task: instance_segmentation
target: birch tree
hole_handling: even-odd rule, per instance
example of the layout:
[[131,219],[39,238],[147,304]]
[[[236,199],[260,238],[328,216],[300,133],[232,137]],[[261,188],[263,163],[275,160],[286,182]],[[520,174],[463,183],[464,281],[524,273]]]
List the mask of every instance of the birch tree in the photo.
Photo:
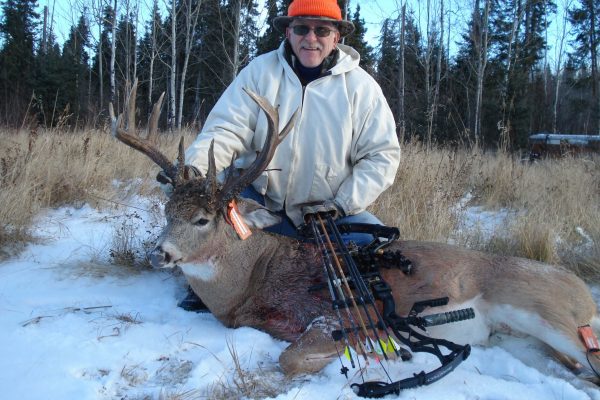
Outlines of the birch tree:
[[196,33],[197,24],[201,3],[201,1],[187,0],[183,0],[182,7],[183,7],[184,23],[184,57],[180,79],[179,104],[177,118],[177,130],[181,129],[184,104],[187,71],[192,47]]
[[176,109],[176,87],[177,65],[177,8],[175,0],[171,0],[170,17],[170,23],[171,31],[170,36],[171,50],[170,71],[170,75],[168,91],[169,94],[168,99],[168,107],[167,124],[169,129],[171,130],[175,128]]
[[484,80],[488,58],[488,53],[489,27],[488,23],[491,0],[484,0],[483,12],[481,12],[479,0],[476,0],[474,6],[471,37],[474,45],[476,60],[476,82],[475,97],[474,120],[474,136],[476,145],[481,144],[481,129],[483,94]]
[[554,71],[556,76],[555,81],[555,86],[552,111],[552,132],[557,133],[558,131],[557,125],[558,115],[558,110],[560,95],[560,88],[562,83],[563,71],[563,58],[565,51],[564,47],[569,21],[569,10],[571,9],[572,1],[570,0],[565,0],[561,6],[563,11],[561,17],[557,22],[556,36],[557,38],[555,54],[555,66]]
[[406,130],[405,101],[405,89],[406,85],[405,80],[405,62],[406,40],[406,2],[403,2],[401,9],[400,34],[400,59],[398,75],[398,96],[399,100],[398,111],[399,136],[402,141],[404,141]]
[[114,0],[112,11],[111,28],[111,46],[110,67],[109,71],[110,77],[110,101],[114,104],[116,104],[116,72],[115,68],[116,60],[116,42],[117,14],[118,14],[117,7],[118,3],[117,0]]

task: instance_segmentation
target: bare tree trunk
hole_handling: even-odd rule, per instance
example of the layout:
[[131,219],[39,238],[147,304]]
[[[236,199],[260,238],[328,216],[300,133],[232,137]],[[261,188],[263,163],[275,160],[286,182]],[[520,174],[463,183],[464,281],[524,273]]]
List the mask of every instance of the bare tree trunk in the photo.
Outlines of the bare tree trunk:
[[[92,88],[92,68],[91,68],[89,69],[88,70],[88,77],[87,98],[87,104],[86,104],[88,112],[91,110],[91,106]],[[94,126],[96,121],[94,119],[96,118],[92,118],[88,117],[88,122],[86,123],[90,124],[90,119],[92,119],[92,126]]]
[[570,8],[571,2],[570,0],[567,0],[563,6],[562,31],[559,37],[558,51],[556,65],[556,82],[554,94],[553,109],[553,113],[552,132],[557,134],[557,127],[558,109],[560,88],[562,81],[563,72],[562,67],[562,60],[564,44],[564,41],[566,37],[566,30],[569,18],[568,13]]
[[[232,16],[233,20],[224,20],[223,16],[220,14],[221,26],[221,44],[223,47],[223,55],[227,58],[227,62],[229,66],[229,78],[227,84],[234,80],[238,73],[241,62],[239,54],[239,50],[241,18],[242,0],[231,0],[233,5],[232,10]],[[232,45],[228,46],[226,38],[227,34],[231,36]]]
[[43,26],[42,37],[41,50],[44,57],[47,53],[47,27],[48,11],[48,7],[44,5],[43,12]]
[[185,6],[184,10],[185,18],[185,41],[184,60],[180,80],[179,103],[177,118],[177,130],[181,129],[185,91],[186,77],[192,45],[193,45],[200,8],[202,1],[197,1],[194,7],[192,0],[185,0]]
[[402,5],[401,16],[400,45],[400,58],[398,86],[399,109],[398,112],[399,137],[403,143],[406,132],[405,109],[405,53],[406,9],[406,2]]
[[177,69],[176,71],[177,60],[176,43],[177,39],[176,32],[177,15],[176,4],[176,0],[171,0],[171,55],[170,78],[169,103],[168,126],[171,130],[175,128],[176,104],[176,77]]
[[432,142],[432,136],[430,120],[431,118],[431,101],[432,97],[431,86],[431,69],[432,47],[432,34],[430,25],[431,21],[430,12],[431,14],[431,0],[427,0],[426,11],[426,32],[427,38],[424,64],[425,70],[425,84],[426,106],[427,130],[427,137],[426,144],[428,149],[430,149]]
[[116,104],[116,83],[115,78],[116,70],[115,72],[116,52],[116,36],[117,14],[117,0],[114,0],[113,16],[112,23],[112,29],[111,36],[112,34],[111,47],[110,74],[110,87],[111,91],[110,96],[110,101],[114,104]]
[[510,111],[513,106],[513,99],[509,99],[509,93],[508,92],[512,74],[513,63],[515,63],[518,52],[518,46],[517,37],[519,32],[524,10],[523,0],[519,0],[515,10],[507,54],[507,64],[504,76],[504,86],[501,94],[502,110],[502,116],[500,130],[500,148],[504,150],[508,149],[510,142],[510,132],[511,126]]
[[157,34],[156,19],[156,15],[158,8],[158,0],[154,0],[153,5],[152,17],[151,38],[151,49],[149,69],[149,80],[148,85],[147,104],[149,105],[148,112],[151,113],[151,109],[150,105],[153,104],[152,93],[153,95],[153,86],[154,76],[153,78],[155,60],[157,56]]
[[595,8],[595,2],[592,0],[586,0],[586,6],[590,12],[590,29],[589,34],[590,54],[591,64],[592,86],[592,95],[596,102],[596,121],[597,125],[596,128],[599,135],[600,133],[600,92],[598,89],[598,75],[597,52],[597,44],[595,32],[596,31]]
[[139,15],[139,3],[135,3],[135,23],[133,26],[134,31],[133,44],[134,42],[133,49],[134,52],[133,57],[133,78],[137,77],[137,69],[138,59],[137,42],[138,38],[137,35],[138,31]]
[[[99,95],[99,109],[102,110],[104,106],[103,69],[103,43],[102,39],[103,15],[103,0],[98,0],[98,7],[95,11],[97,16],[98,30],[98,51],[97,55],[98,61],[98,69]],[[95,2],[93,3],[95,7]]]
[[435,127],[435,120],[439,103],[439,96],[441,81],[443,40],[444,26],[444,0],[440,0],[440,28],[439,26],[440,37],[438,43],[436,66],[435,79],[433,87],[433,91],[428,131],[431,138]]
[[477,61],[476,84],[474,120],[474,130],[475,146],[483,145],[481,134],[481,123],[482,111],[483,91],[484,77],[488,59],[488,24],[490,5],[490,0],[485,0],[483,16],[480,16],[479,1],[477,0],[475,4],[473,22],[473,39],[475,46]]
[[237,76],[239,69],[240,62],[239,51],[240,28],[241,10],[241,4],[242,0],[235,0],[233,27],[233,46],[231,58],[232,62],[232,71],[231,82]]
[[130,30],[131,26],[130,15],[130,4],[129,0],[125,0],[125,41],[124,45],[125,49],[125,81],[130,85],[133,81],[131,78],[131,59],[132,55],[130,54],[131,48],[131,43]]

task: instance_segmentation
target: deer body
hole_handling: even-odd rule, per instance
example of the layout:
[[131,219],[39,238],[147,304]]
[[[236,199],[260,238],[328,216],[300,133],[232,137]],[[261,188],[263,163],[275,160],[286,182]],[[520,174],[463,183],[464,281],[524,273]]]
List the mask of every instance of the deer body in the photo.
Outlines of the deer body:
[[[448,326],[433,327],[428,330],[433,336],[445,338],[461,343],[485,344],[489,335],[496,331],[519,333],[536,337],[564,356],[562,360],[574,369],[576,362],[586,365],[584,348],[578,337],[577,327],[588,324],[597,325],[596,306],[584,282],[563,268],[516,257],[502,257],[440,243],[415,241],[396,241],[387,248],[391,251],[399,251],[413,263],[413,273],[407,276],[398,269],[381,268],[379,272],[392,289],[398,315],[407,315],[414,302],[449,296],[448,310],[467,304],[475,308],[476,320],[460,322],[452,328],[456,337],[448,338]],[[327,290],[309,291],[310,287],[325,281],[318,249],[311,244],[257,230],[247,241],[240,240],[233,229],[221,218],[216,218],[218,227],[204,243],[212,243],[213,268],[216,272],[207,278],[193,270],[205,268],[203,258],[185,259],[183,271],[193,289],[222,323],[228,327],[250,326],[264,331],[277,338],[293,342],[280,360],[285,371],[291,375],[318,371],[335,358],[336,352],[326,324],[310,325],[317,317],[324,317],[330,325],[335,319]],[[189,231],[177,237],[167,234],[160,239],[156,251],[163,252],[186,246],[197,228],[189,224]],[[261,210],[259,206],[250,200],[239,199],[240,208],[248,213],[247,220],[256,220],[251,209]],[[170,268],[178,263],[158,265]]]
[[[113,118],[113,132],[118,139],[147,155],[159,165],[171,180],[174,190],[165,208],[167,222],[153,255],[153,264],[158,267],[181,267],[191,286],[217,318],[228,327],[250,326],[292,343],[282,354],[279,361],[284,371],[290,375],[318,371],[336,357],[336,349],[331,337],[331,329],[338,328],[327,290],[308,291],[310,287],[323,282],[325,278],[318,248],[290,238],[264,233],[261,229],[279,222],[277,217],[252,200],[238,198],[237,194],[252,182],[267,168],[277,146],[291,128],[294,118],[277,134],[279,125],[277,111],[263,97],[247,92],[267,115],[269,130],[263,149],[252,164],[239,176],[228,175],[223,185],[217,182],[212,145],[208,155],[209,167],[206,176],[188,177],[184,166],[183,145],[180,144],[178,165],[174,165],[149,142],[132,135],[122,127],[123,118]],[[412,262],[414,272],[407,276],[398,269],[381,268],[381,275],[391,287],[398,315],[406,315],[415,302],[449,296],[448,309],[467,304],[475,308],[476,320],[452,324],[460,335],[450,340],[482,344],[496,329],[534,336],[550,346],[567,366],[578,370],[587,364],[585,348],[578,337],[577,327],[589,324],[597,331],[600,326],[594,301],[584,282],[563,268],[515,257],[502,257],[439,243],[411,241],[396,241],[387,248],[391,251],[399,250]],[[240,240],[225,218],[231,200],[237,200],[240,216],[254,232],[247,240]],[[429,329],[434,336],[446,339],[450,329],[445,326]],[[129,98],[129,126],[136,126],[133,117],[135,90]],[[600,371],[600,364],[594,355],[589,360]],[[155,106],[151,120],[155,122],[160,106]],[[148,137],[155,137],[155,123]],[[466,338],[466,331],[475,333]]]

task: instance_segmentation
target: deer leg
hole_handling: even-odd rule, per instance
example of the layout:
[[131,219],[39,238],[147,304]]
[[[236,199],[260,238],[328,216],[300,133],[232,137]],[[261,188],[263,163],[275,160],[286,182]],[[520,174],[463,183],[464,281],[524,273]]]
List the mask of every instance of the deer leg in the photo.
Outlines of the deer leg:
[[336,323],[321,317],[311,323],[302,335],[294,342],[288,346],[280,356],[279,361],[281,367],[287,376],[293,376],[301,374],[308,374],[318,372],[331,362],[337,358],[337,351],[331,335],[332,330],[338,328]]
[[551,350],[553,354],[554,358],[575,374],[578,375],[583,372],[584,366],[578,361],[556,350],[552,349]]

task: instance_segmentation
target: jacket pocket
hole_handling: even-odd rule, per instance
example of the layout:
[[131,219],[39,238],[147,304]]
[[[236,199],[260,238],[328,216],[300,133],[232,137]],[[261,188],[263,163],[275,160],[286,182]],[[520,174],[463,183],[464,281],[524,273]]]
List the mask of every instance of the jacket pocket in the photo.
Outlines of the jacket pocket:
[[336,183],[337,181],[337,175],[328,164],[316,164],[314,172],[313,179],[309,196],[307,200],[309,202],[318,202],[326,200],[330,200],[334,198],[334,190],[337,191]]

